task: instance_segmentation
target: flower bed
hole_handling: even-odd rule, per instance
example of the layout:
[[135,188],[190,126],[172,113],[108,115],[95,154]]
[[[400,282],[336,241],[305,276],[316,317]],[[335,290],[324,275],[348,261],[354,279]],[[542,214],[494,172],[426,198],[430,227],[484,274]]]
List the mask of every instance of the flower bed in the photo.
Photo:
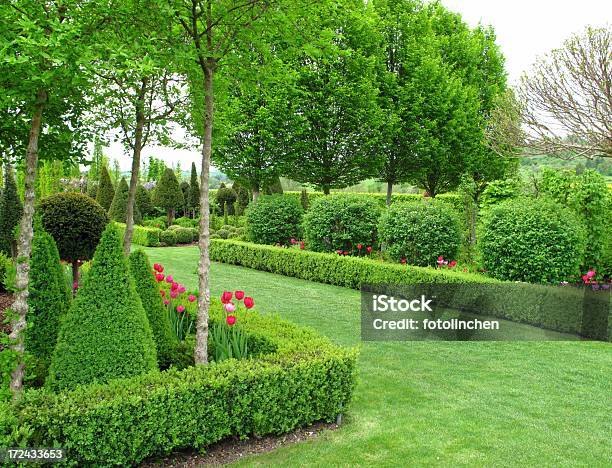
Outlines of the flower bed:
[[[347,408],[353,391],[357,351],[340,348],[308,329],[298,327],[278,318],[237,311],[239,325],[250,336],[250,346],[262,345],[257,358],[238,360],[231,359],[178,371],[173,369],[115,381],[105,385],[91,385],[60,393],[38,390],[26,391],[18,404],[0,404],[0,446],[62,447],[66,449],[69,465],[134,465],[148,457],[167,454],[174,450],[191,448],[199,450],[226,437],[284,433],[319,420],[332,421]],[[222,321],[224,314],[219,301],[213,301],[211,315],[212,323]]]

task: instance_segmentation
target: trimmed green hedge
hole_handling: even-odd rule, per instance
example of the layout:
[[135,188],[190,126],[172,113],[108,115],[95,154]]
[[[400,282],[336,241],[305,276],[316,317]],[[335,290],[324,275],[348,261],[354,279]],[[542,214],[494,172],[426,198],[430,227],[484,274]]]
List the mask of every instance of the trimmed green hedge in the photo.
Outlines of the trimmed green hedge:
[[[156,247],[160,245],[160,235],[162,230],[157,228],[134,225],[132,240],[132,243],[138,245],[148,247]],[[115,223],[119,231],[122,239],[125,233],[125,229],[126,225],[122,223]]]
[[[67,451],[68,463],[75,466],[132,466],[149,457],[167,454],[175,450],[190,448],[200,450],[209,445],[230,436],[244,437],[284,433],[319,420],[332,421],[347,409],[354,387],[357,351],[340,348],[314,332],[274,317],[260,315],[252,311],[238,313],[238,324],[247,334],[264,335],[276,345],[276,351],[254,359],[228,360],[178,371],[170,370],[112,382],[106,385],[93,385],[58,394],[36,390],[26,391],[18,403],[0,406],[0,446],[63,446]],[[215,300],[211,309],[213,318],[221,319],[221,305]]]
[[357,289],[363,284],[387,283],[392,284],[436,283],[480,283],[497,281],[481,275],[407,265],[397,265],[369,259],[306,251],[229,240],[211,239],[210,250],[211,261],[233,264],[312,281]]

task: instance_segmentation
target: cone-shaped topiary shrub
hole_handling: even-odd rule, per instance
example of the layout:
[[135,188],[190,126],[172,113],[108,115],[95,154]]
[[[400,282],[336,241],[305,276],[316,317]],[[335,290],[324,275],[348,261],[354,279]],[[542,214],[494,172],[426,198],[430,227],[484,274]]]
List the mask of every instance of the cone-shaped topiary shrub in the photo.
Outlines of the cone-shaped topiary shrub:
[[33,240],[30,267],[28,304],[29,308],[27,316],[28,327],[25,333],[25,350],[35,358],[27,373],[39,383],[44,382],[54,349],[57,341],[60,319],[67,311],[70,304],[70,292],[67,286],[57,247],[51,235],[44,231],[41,226],[37,226]]
[[99,182],[96,196],[96,200],[104,209],[108,211],[111,205],[115,192],[110,176],[106,167],[102,167],[100,174],[100,178]]
[[[109,210],[109,215],[112,220],[122,223],[126,223],[127,217],[127,208],[129,189],[126,179],[122,178],[118,186]],[[142,224],[142,218],[138,206],[135,202],[133,218],[134,224]]]
[[153,206],[151,201],[151,197],[148,190],[142,185],[138,185],[136,192],[136,204],[142,216],[147,216],[153,212]]
[[156,350],[150,325],[130,273],[127,260],[123,254],[121,239],[116,227],[109,223],[95,252],[92,265],[66,317],[62,322],[57,344],[50,367],[47,385],[54,390],[70,389],[78,385],[96,382],[103,383],[115,378],[128,377],[147,373],[157,368]]
[[152,198],[152,203],[157,207],[164,209],[167,213],[168,225],[171,225],[174,219],[176,210],[183,210],[184,204],[183,193],[180,188],[179,183],[173,170],[169,168],[166,168],[158,184],[157,185]]
[[15,235],[15,227],[19,224],[23,211],[12,169],[9,165],[6,164],[4,174],[4,185],[0,199],[0,252],[4,252],[8,256],[16,257],[17,253]]
[[130,271],[134,279],[137,291],[140,297],[151,327],[156,346],[159,365],[163,368],[169,367],[172,361],[173,355],[178,344],[174,336],[159,289],[156,282],[151,266],[145,253],[141,249],[130,253],[129,259]]

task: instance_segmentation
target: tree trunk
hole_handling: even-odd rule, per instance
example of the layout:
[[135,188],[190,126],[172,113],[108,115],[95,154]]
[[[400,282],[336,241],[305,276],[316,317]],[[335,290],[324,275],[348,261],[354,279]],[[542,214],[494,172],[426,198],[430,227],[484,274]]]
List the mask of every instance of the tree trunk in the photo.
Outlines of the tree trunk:
[[254,203],[258,198],[260,195],[260,188],[258,184],[254,184],[252,190],[252,199]]
[[134,217],[135,196],[138,184],[144,125],[145,123],[144,106],[144,102],[146,95],[148,80],[145,76],[142,80],[141,88],[138,96],[136,106],[136,122],[132,164],[127,206],[126,226],[124,238],[124,252],[126,256],[130,253],[132,237],[133,237]]
[[392,199],[393,183],[389,181],[388,183],[387,181],[386,203],[386,205],[387,207],[391,205]]
[[208,364],[208,330],[210,295],[209,282],[210,261],[209,254],[209,172],[212,150],[213,113],[214,107],[213,84],[215,65],[214,59],[208,57],[204,71],[205,105],[204,140],[202,150],[200,209],[201,216],[199,244],[200,256],[198,269],[199,283],[198,311],[196,325],[196,343],[194,353],[195,364]]
[[72,262],[72,266],[73,290],[73,295],[75,291],[74,288],[74,283],[78,284],[79,276],[79,260]]
[[330,187],[327,185],[322,186],[324,195],[329,195],[330,193]]
[[23,332],[27,327],[26,317],[28,309],[29,262],[31,254],[33,234],[33,223],[35,196],[35,183],[38,158],[38,143],[41,127],[43,110],[47,99],[47,93],[43,90],[38,90],[32,118],[26,157],[26,170],[23,215],[21,221],[19,235],[16,274],[16,297],[12,308],[16,315],[11,322],[12,331],[10,335],[11,343],[11,349],[17,353],[17,364],[11,375],[10,388],[16,401],[19,396],[23,386],[24,368],[24,339]]

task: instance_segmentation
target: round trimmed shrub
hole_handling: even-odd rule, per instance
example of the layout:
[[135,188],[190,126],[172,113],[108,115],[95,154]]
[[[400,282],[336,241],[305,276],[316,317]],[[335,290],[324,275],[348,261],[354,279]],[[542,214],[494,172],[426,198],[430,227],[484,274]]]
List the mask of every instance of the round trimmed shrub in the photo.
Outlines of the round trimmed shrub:
[[401,203],[392,205],[382,214],[379,225],[379,235],[380,241],[385,247],[385,253],[394,260],[398,261],[405,258],[407,263],[422,266],[435,266],[439,256],[452,260],[456,258],[461,244],[461,234],[457,218],[452,208],[446,204],[434,202],[421,202],[417,203]]
[[492,208],[484,216],[479,244],[484,268],[494,277],[505,280],[539,283],[555,283],[572,279],[577,275],[584,256],[585,238],[584,228],[569,209],[549,200],[541,199],[519,199],[502,203]]
[[105,383],[112,379],[129,377],[144,374],[157,369],[157,360],[152,331],[125,257],[119,232],[113,224],[109,224],[95,253],[92,266],[79,289],[78,293],[60,327],[59,337],[51,363],[47,384],[53,390],[61,390],[92,383]]
[[130,272],[135,282],[136,290],[139,295],[150,324],[157,351],[158,361],[161,368],[167,368],[171,364],[178,344],[173,332],[171,326],[158,286],[152,273],[152,269],[145,253],[141,250],[136,250],[130,254],[129,259]]
[[67,286],[57,247],[51,235],[37,226],[32,244],[28,290],[28,326],[25,333],[25,350],[34,357],[34,362],[28,364],[28,374],[39,384],[43,384],[57,340],[60,321],[67,311],[70,304],[70,292]]
[[191,233],[193,242],[197,242],[199,239],[199,229],[197,228],[188,228]]
[[309,249],[321,252],[340,250],[354,252],[358,244],[369,246],[374,244],[376,240],[377,225],[381,209],[377,202],[371,198],[355,195],[335,194],[318,198],[313,203],[310,209],[304,217],[304,237]]
[[224,214],[226,206],[227,208],[227,215],[234,215],[234,204],[238,197],[237,193],[231,188],[223,186],[218,189],[215,198],[219,211],[220,215]]
[[178,229],[174,230],[178,244],[187,244],[192,242],[193,240],[193,235],[190,229],[188,228],[178,227]]
[[175,231],[173,230],[167,229],[169,230],[162,231],[160,234],[160,242],[166,245],[167,246],[172,246],[176,245],[177,241],[177,237]]
[[43,227],[55,240],[61,259],[73,264],[73,270],[76,274],[79,261],[86,261],[91,259],[94,253],[106,226],[109,222],[109,217],[105,209],[94,200],[86,195],[74,192],[58,193],[45,198],[40,203],[39,210],[41,214]]
[[[299,238],[303,211],[299,203],[296,199],[279,195],[272,195],[270,196],[259,196],[255,202],[250,204],[246,211],[248,231],[248,236],[250,240],[257,243],[274,245],[275,244],[285,245],[290,243],[291,238]],[[230,230],[225,225],[223,231],[227,231],[228,235]]]

